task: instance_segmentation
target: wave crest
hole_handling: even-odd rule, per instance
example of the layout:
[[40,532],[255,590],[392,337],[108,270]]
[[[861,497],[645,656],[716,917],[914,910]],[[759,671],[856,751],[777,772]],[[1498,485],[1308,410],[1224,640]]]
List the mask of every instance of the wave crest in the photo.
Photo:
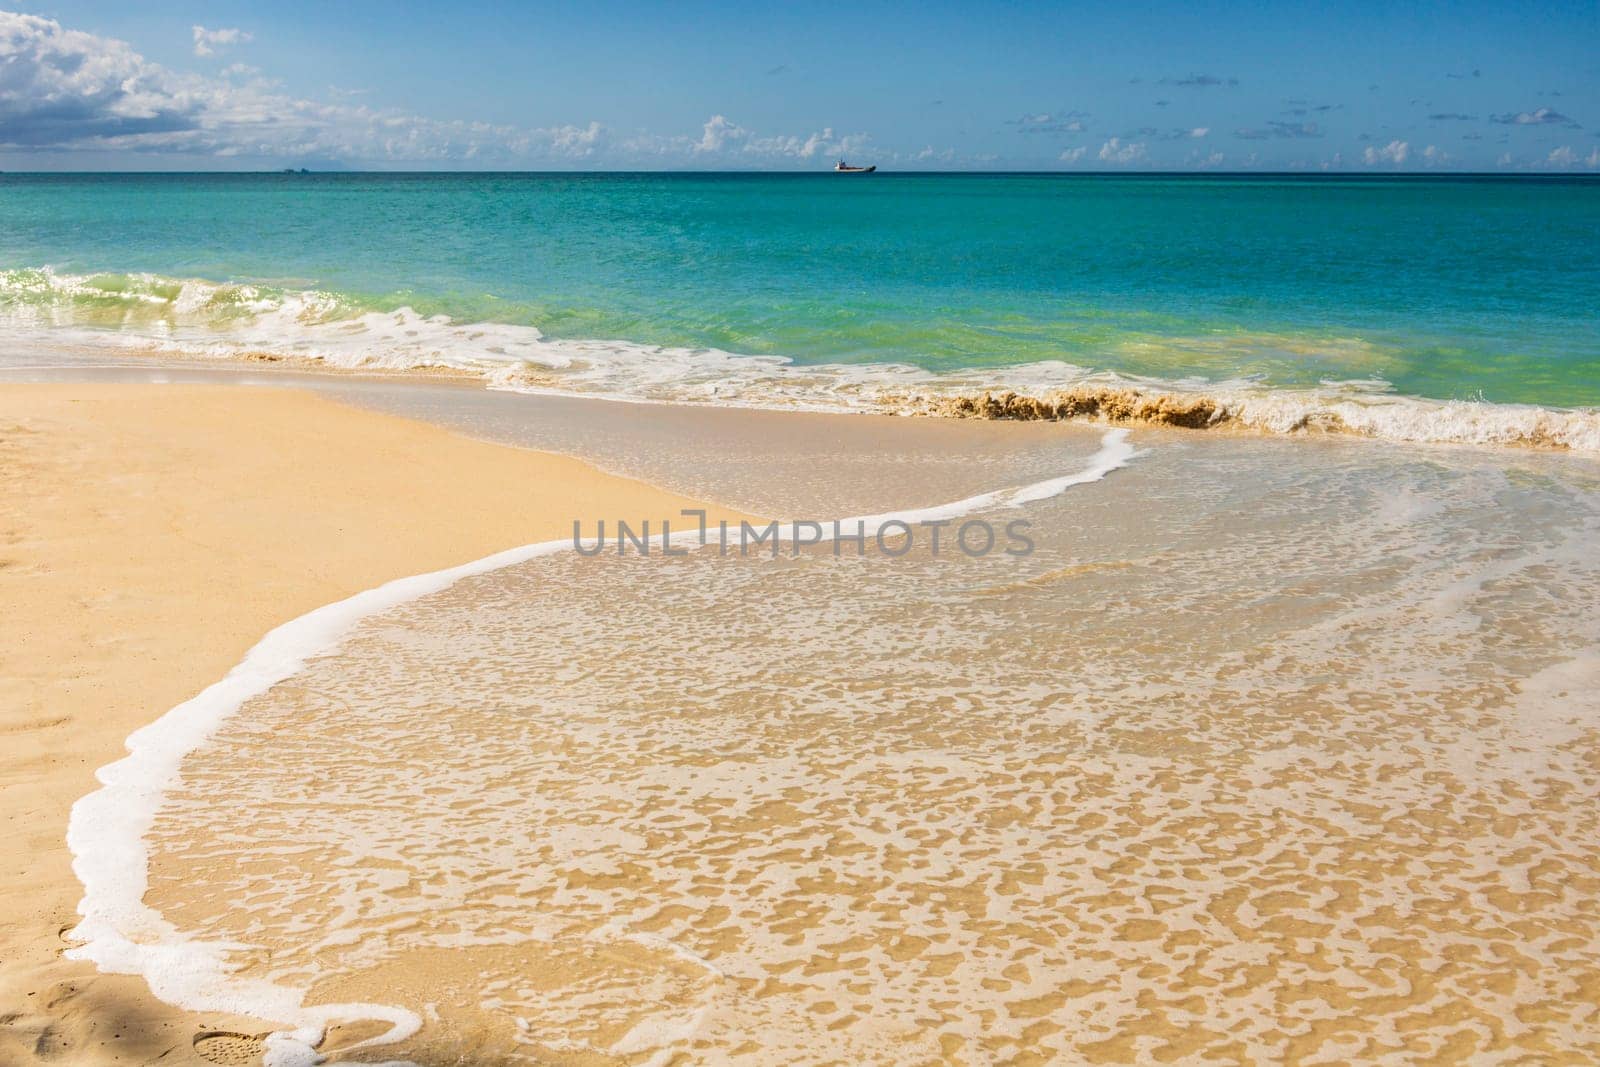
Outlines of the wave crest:
[[901,363],[801,364],[782,357],[740,355],[710,348],[667,347],[622,341],[553,339],[526,324],[458,321],[405,307],[379,308],[352,296],[315,289],[174,279],[152,274],[71,275],[41,268],[0,271],[0,323],[30,342],[204,358],[309,363],[356,371],[414,371],[477,377],[496,390],[589,396],[628,401],[991,419],[1064,420],[1285,434],[1334,433],[1408,442],[1516,446],[1600,454],[1600,410],[1422,399],[1394,394],[1385,381],[1326,382],[1318,389],[1275,389],[1250,381],[1163,380],[1131,377],[1054,361],[936,372]]
[[1600,453],[1600,411],[1552,409],[1529,405],[1506,405],[1475,401],[1439,401],[1391,395],[1286,390],[1211,394],[1147,390],[1117,386],[1080,386],[1036,396],[1011,392],[905,397],[895,402],[904,413],[947,417],[1019,420],[1092,420],[1118,425],[1152,425],[1199,429],[1223,427],[1283,435],[1322,432],[1418,443],[1449,443],[1512,446]]

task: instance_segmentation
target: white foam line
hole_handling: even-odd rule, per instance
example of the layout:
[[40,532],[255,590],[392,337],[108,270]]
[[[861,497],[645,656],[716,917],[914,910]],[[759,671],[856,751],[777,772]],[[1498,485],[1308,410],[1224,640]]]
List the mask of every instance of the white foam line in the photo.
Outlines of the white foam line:
[[[305,1006],[303,990],[232,975],[227,955],[240,945],[186,937],[143,899],[149,887],[149,849],[145,839],[167,793],[179,780],[183,758],[205,743],[244,703],[301,671],[310,659],[334,651],[362,619],[445,589],[465,578],[487,573],[574,547],[570,538],[519,547],[452,568],[399,579],[315,610],[272,630],[222,679],[127,738],[128,755],[96,772],[102,787],[73,804],[67,835],[75,873],[85,888],[68,958],[91,961],[104,972],[142,975],[157,998],[187,1010],[231,1013],[292,1024],[267,1038],[266,1067],[297,1067],[323,1062],[316,1049],[329,1025],[340,1021],[380,1020],[390,1029],[360,1045],[390,1044],[412,1036],[422,1025],[417,1014],[395,1006],[360,1003]],[[999,490],[932,507],[839,520],[871,535],[891,522],[917,523],[950,519],[991,507],[1013,507],[1055,496],[1070,487],[1099,480],[1140,454],[1128,442],[1129,431],[1117,428],[1103,435],[1101,446],[1082,471],[1012,490]],[[780,527],[780,537],[794,541],[798,523]]]
[[[547,338],[533,325],[459,321],[402,307],[387,311],[367,310],[336,293],[130,274],[119,291],[95,283],[99,275],[61,274],[48,268],[0,271],[0,323],[19,351],[36,347],[119,351],[236,361],[264,355],[319,362],[335,370],[380,374],[446,368],[478,377],[491,390],[636,403],[823,412],[937,413],[952,400],[1012,392],[1043,401],[1062,390],[1137,391],[1149,399],[1206,400],[1214,407],[1212,423],[1289,437],[1324,432],[1399,442],[1555,449],[1600,456],[1600,409],[1406,397],[1380,378],[1326,379],[1315,385],[1270,387],[1249,375],[1214,381],[1196,375],[1164,378],[1094,369],[1057,359],[935,372],[904,363],[800,364],[787,357],[644,344],[619,340]],[[1376,349],[1359,339],[1326,337],[1311,341],[1267,333],[1224,338],[1126,338],[1117,352],[1165,345],[1176,355],[1211,353],[1240,345],[1309,353],[1344,352],[1365,361]],[[85,296],[98,308],[109,298],[128,301],[137,312],[113,328],[76,320]]]

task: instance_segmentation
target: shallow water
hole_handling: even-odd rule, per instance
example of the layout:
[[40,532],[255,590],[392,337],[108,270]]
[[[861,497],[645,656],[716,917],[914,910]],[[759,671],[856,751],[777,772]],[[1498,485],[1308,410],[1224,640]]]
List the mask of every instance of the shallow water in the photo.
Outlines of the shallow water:
[[1600,451],[1600,413],[1576,419],[1548,411],[1600,406],[1600,180],[1583,177],[1500,177],[883,175],[841,182],[830,175],[0,175],[0,324],[21,339],[195,354],[315,359],[363,367],[451,366],[508,388],[703,403],[882,411],[1000,388],[1030,393],[1137,386],[1162,395],[1204,396],[1255,429],[1289,432],[1310,422],[1393,439],[1533,443]]
[[[1228,1058],[1592,1060],[1600,1051],[1596,1014],[1600,758],[1600,467],[1555,455],[1135,433],[1144,454],[1101,480],[987,518],[1027,518],[1038,550],[1026,557],[913,551],[898,559],[821,546],[776,558],[554,555],[476,577],[362,622],[347,642],[247,705],[190,758],[154,825],[149,903],[189,936],[230,944],[237,975],[308,990],[310,1004],[368,1000],[416,1012],[424,1029],[397,1052],[427,1063],[475,1061],[896,1063]],[[903,436],[875,470],[865,460],[888,432],[872,420],[818,420],[759,447],[749,416],[712,417],[698,438],[658,410],[552,402],[519,428],[501,397],[476,408],[459,390],[432,399],[489,435],[544,434],[581,452],[597,440],[635,474],[670,467],[709,495],[789,519],[829,506],[849,514],[877,488],[897,506],[931,503],[1081,469],[1100,434],[1060,427],[947,427]]]

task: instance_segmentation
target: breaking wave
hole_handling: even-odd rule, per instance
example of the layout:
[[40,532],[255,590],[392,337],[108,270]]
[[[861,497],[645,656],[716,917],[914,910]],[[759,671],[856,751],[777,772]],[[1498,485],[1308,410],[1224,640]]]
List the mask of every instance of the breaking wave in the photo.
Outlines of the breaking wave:
[[601,397],[627,401],[1002,419],[1066,419],[1282,434],[1334,433],[1408,442],[1517,446],[1600,454],[1600,408],[1569,409],[1469,400],[1436,400],[1399,395],[1383,380],[1327,381],[1312,389],[1273,388],[1252,380],[1150,379],[1099,371],[1058,360],[937,372],[901,363],[803,364],[781,357],[741,355],[710,348],[678,348],[621,341],[551,339],[529,324],[459,321],[404,306],[382,309],[351,295],[311,289],[184,280],[148,274],[66,274],[42,268],[0,271],[0,324],[29,342],[189,357],[313,365],[365,372],[418,371],[480,378],[493,389]]
[[1119,425],[1159,425],[1198,429],[1226,427],[1276,434],[1339,433],[1406,442],[1504,445],[1600,453],[1600,410],[1571,410],[1470,401],[1438,401],[1330,386],[1322,391],[1233,389],[1206,393],[1106,385],[1083,385],[1028,396],[1011,391],[947,396],[921,396],[905,401],[914,413],[952,417],[1028,420],[1088,419]]

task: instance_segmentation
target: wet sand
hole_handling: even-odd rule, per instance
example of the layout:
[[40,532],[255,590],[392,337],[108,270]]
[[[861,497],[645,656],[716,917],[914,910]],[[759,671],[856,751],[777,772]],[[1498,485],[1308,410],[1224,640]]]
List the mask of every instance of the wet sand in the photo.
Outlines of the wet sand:
[[[1561,455],[1139,430],[1137,463],[1031,511],[1041,550],[1021,567],[994,560],[690,560],[661,565],[563,557],[491,573],[372,620],[344,649],[245,707],[216,741],[193,753],[153,840],[150,901],[186,932],[266,946],[239,954],[245,973],[306,978],[313,1000],[398,1003],[428,1020],[414,1041],[357,1055],[409,1055],[422,1064],[543,1060],[633,1064],[676,1053],[703,1062],[1148,1062],[1203,1056],[1221,1061],[1591,1061],[1600,1044],[1593,796],[1600,759],[1594,548],[1600,541],[1600,466]],[[267,1027],[166,1012],[129,982],[50,962],[76,896],[59,842],[64,812],[129,731],[221,676],[270,625],[383,579],[570,532],[569,515],[617,512],[599,499],[537,530],[569,489],[541,481],[525,525],[498,513],[522,463],[567,463],[289,392],[175,386],[54,386],[55,408],[17,414],[7,386],[0,445],[24,457],[25,421],[63,451],[12,480],[56,487],[24,511],[58,520],[57,569],[102,577],[53,592],[96,613],[52,657],[135,680],[70,701],[78,721],[48,724],[49,672],[7,705],[33,709],[18,730],[38,762],[98,744],[32,794],[39,850],[29,885],[56,913],[15,911],[33,963],[6,967],[3,991],[54,1003],[11,1018],[0,1053],[135,1031],[146,1043],[58,1061],[175,1061],[201,1026]],[[783,518],[818,518],[939,502],[1078,470],[1102,436],[1095,427],[694,410],[488,393],[465,385],[182,368],[172,377],[291,383],[478,438],[583,456],[672,490]],[[177,589],[167,577],[101,558],[174,530],[193,540],[156,562],[195,577],[186,599],[129,602],[126,588]],[[99,389],[110,397],[249,397],[230,404],[153,401],[74,412]],[[285,432],[261,397],[326,413]],[[2,557],[42,567],[40,547],[16,534]],[[451,541],[502,520],[507,537]],[[370,1026],[333,1033],[335,1048],[373,1034]],[[216,457],[194,442],[234,442]]]
[[93,771],[120,756],[127,735],[225,674],[271,628],[314,608],[397,577],[462,563],[514,545],[569,536],[574,517],[673,514],[690,501],[563,457],[472,441],[423,423],[353,408],[301,392],[219,385],[0,384],[0,761],[6,864],[0,891],[0,1061],[87,1064],[200,1062],[190,1043],[204,1028],[267,1028],[217,1014],[191,1016],[154,1001],[140,978],[102,975],[61,957],[81,889],[71,870],[64,837],[69,807],[94,787]]
[[[951,555],[651,559],[551,557],[484,574],[370,620],[335,653],[239,709],[214,743],[195,750],[152,838],[151,905],[195,938],[261,945],[232,957],[242,974],[308,989],[312,1004],[383,1003],[426,1020],[413,1040],[381,1050],[423,1063],[706,1063],[1593,1062],[1600,1040],[1595,1007],[1597,785],[1600,490],[1594,465],[1560,456],[1140,433],[1129,465],[1028,508],[1039,550],[1027,560]],[[738,466],[694,465],[724,495],[882,491],[944,501],[972,489],[959,425],[812,422],[812,438],[778,429],[776,454],[751,443]],[[1034,436],[1014,426],[1006,438],[975,438],[988,488],[1080,469],[1094,430]],[[813,490],[760,477],[798,449],[818,474]],[[740,417],[717,415],[700,432],[738,437]],[[479,432],[517,432],[474,402]],[[673,413],[633,411],[628,437],[649,423]]]

